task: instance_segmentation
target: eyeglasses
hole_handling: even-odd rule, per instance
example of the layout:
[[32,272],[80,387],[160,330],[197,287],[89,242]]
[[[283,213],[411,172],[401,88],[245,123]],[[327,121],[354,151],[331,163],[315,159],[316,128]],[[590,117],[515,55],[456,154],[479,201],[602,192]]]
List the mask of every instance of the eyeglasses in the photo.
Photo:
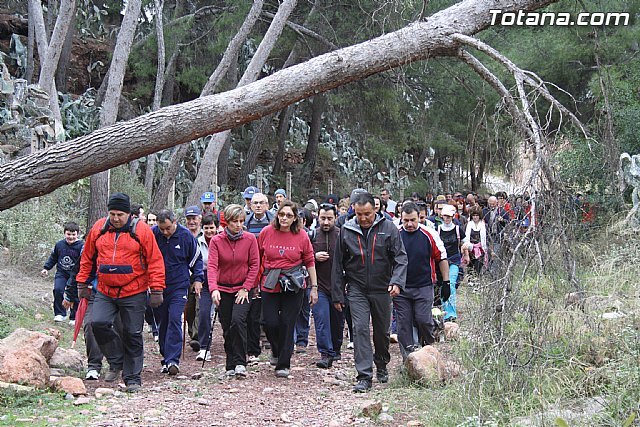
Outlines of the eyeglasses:
[[262,201],[255,201],[251,203],[254,205],[260,205],[265,204],[268,202]]
[[278,212],[278,217],[282,218],[286,218],[290,219],[294,218],[294,215],[291,213]]

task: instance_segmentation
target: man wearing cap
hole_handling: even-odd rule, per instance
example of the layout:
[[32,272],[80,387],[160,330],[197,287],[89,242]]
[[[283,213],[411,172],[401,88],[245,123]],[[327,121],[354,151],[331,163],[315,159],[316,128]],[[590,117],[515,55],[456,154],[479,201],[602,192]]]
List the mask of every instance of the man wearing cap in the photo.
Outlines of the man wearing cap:
[[275,200],[276,201],[273,205],[271,211],[275,214],[283,202],[287,199],[287,195],[285,190],[280,188],[276,190],[274,194]]
[[167,210],[163,210],[157,213],[158,224],[153,231],[164,260],[166,275],[165,281],[166,285],[163,303],[154,311],[156,319],[159,323],[159,336],[160,352],[163,356],[161,372],[176,376],[179,372],[179,361],[182,350],[183,334],[181,320],[191,283],[197,296],[199,297],[203,280],[203,267],[202,258],[196,240],[187,228],[178,224],[174,212]]
[[[200,347],[198,333],[198,299],[196,296],[193,286],[191,286],[189,292],[185,310],[185,314],[188,327],[188,335],[190,338],[190,345],[193,351],[199,351]],[[192,236],[197,239],[203,234],[201,228],[202,217],[200,208],[197,206],[190,206],[185,209],[185,216],[187,229],[191,232]]]
[[216,214],[217,212],[214,205],[215,201],[215,196],[213,192],[206,192],[201,195],[200,201],[202,205],[202,211],[206,213],[209,212]]
[[[105,380],[111,382],[117,380],[121,372],[128,392],[135,392],[140,388],[144,354],[142,333],[148,292],[150,291],[150,306],[157,307],[162,303],[165,284],[165,269],[163,259],[151,229],[143,222],[138,222],[135,231],[131,230],[130,201],[129,196],[123,193],[113,193],[108,200],[108,217],[98,220],[88,233],[83,251],[77,276],[79,298],[90,298],[91,292],[88,283],[92,271],[97,272],[97,291],[94,298],[92,327],[96,341],[110,364],[110,369],[105,376]],[[118,313],[122,321],[122,336],[114,329],[114,320]]]
[[250,186],[245,189],[243,193],[243,197],[245,200],[245,204],[244,208],[245,216],[251,215],[252,211],[251,204],[254,194],[259,193],[259,189],[258,188],[253,186]]
[[365,189],[359,188],[355,188],[357,189],[352,190],[350,197],[350,206],[347,213],[339,216],[336,222],[336,227],[340,228],[349,220],[355,217],[354,201],[355,201],[359,194],[369,193]]

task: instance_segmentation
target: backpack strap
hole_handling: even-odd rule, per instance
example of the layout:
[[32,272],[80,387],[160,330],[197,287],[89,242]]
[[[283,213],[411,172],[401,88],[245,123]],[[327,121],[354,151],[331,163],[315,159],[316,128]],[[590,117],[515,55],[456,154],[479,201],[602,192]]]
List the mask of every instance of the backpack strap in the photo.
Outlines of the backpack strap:
[[309,230],[307,233],[309,238],[311,242],[311,243],[315,243],[314,242],[317,236],[317,228],[312,229],[314,230]]

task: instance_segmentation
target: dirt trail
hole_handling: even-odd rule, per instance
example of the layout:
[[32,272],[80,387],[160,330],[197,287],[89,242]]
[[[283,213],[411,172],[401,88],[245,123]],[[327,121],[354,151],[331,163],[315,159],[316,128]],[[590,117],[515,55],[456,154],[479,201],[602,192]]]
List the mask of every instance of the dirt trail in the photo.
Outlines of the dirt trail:
[[[373,421],[360,415],[360,409],[365,400],[381,400],[384,406],[389,406],[378,394],[388,386],[374,381],[373,392],[366,394],[352,394],[351,389],[355,376],[353,361],[353,350],[346,349],[346,339],[342,352],[342,360],[326,371],[315,367],[318,354],[315,348],[314,328],[312,324],[307,354],[293,354],[290,379],[277,379],[268,361],[268,354],[263,353],[261,362],[248,368],[248,378],[241,380],[224,378],[224,354],[220,324],[215,323],[212,360],[204,365],[195,361],[196,354],[187,345],[178,377],[171,377],[160,373],[160,357],[157,345],[150,334],[145,332],[145,364],[142,375],[143,385],[141,392],[132,395],[122,392],[124,384],[107,383],[103,381],[85,381],[91,401],[88,406],[79,405],[75,409],[86,416],[86,425],[98,426],[274,426],[287,425],[310,426],[345,425],[371,425]],[[25,273],[10,265],[0,255],[0,302],[37,310],[35,328],[56,327],[69,337],[72,332],[68,325],[56,324],[52,321],[52,280],[39,278],[36,273]],[[397,345],[392,345],[392,361],[389,367],[391,378],[398,374],[400,356]],[[94,392],[98,386],[117,389],[116,395],[94,399]],[[399,425],[405,416],[395,412],[393,425]],[[84,355],[84,345],[80,337],[77,348]]]

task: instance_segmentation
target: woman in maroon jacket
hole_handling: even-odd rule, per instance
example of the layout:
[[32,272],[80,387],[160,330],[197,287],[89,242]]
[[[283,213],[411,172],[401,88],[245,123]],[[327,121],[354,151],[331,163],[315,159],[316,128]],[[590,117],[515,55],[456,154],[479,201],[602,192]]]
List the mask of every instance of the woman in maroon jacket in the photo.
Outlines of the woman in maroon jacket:
[[218,307],[218,311],[223,332],[227,375],[242,378],[247,376],[246,364],[247,342],[247,318],[249,310],[249,291],[257,285],[259,265],[259,254],[256,237],[251,233],[245,233],[243,229],[245,218],[244,208],[236,204],[231,204],[224,209],[224,217],[226,221],[226,226],[222,232],[211,239],[209,247],[208,268],[208,282],[214,304]]
[[[318,288],[313,249],[307,233],[299,228],[297,205],[287,200],[278,208],[274,222],[263,229],[258,238],[259,249],[264,269],[261,280],[262,312],[265,332],[271,346],[272,353],[271,364],[275,366],[276,376],[282,378],[289,377],[290,361],[293,349],[293,332],[296,319],[301,309],[305,294],[304,289],[309,282],[311,286],[310,300],[311,306],[318,300]],[[309,281],[302,277],[302,265],[308,270]]]

